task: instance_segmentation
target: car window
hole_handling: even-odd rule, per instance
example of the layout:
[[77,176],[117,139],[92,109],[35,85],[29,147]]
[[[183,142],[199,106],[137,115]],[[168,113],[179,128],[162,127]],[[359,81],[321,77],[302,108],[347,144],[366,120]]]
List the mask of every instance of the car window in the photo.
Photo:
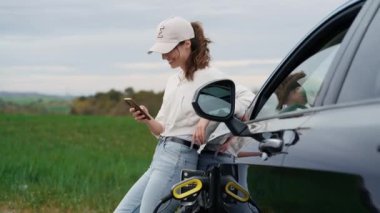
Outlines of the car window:
[[355,101],[366,100],[376,98],[380,98],[380,61],[379,57],[380,43],[380,13],[378,10],[377,14],[370,25],[365,36],[364,36],[349,70],[344,83],[340,94],[338,99],[338,103],[342,103]]
[[327,72],[339,48],[347,29],[337,32],[328,40],[319,45],[318,51],[303,61],[294,69],[290,73],[277,87],[259,112],[256,118],[258,119],[270,116],[274,116],[279,114],[284,113],[308,109],[314,106],[314,102],[323,83]]

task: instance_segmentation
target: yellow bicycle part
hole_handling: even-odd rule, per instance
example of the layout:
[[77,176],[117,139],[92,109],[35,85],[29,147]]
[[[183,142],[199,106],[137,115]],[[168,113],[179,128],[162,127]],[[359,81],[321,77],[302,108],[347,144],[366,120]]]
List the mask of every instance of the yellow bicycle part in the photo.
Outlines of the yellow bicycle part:
[[[172,194],[174,198],[179,200],[181,199],[189,196],[200,191],[202,189],[203,185],[201,180],[194,178],[190,178],[179,183],[175,186],[174,186],[172,190]],[[195,187],[191,189],[186,191],[183,193],[181,193],[181,189],[185,187]]]
[[[225,187],[225,192],[232,197],[241,202],[246,202],[248,201],[250,197],[249,192],[244,189],[243,187],[236,183],[231,181],[227,183]],[[231,191],[235,189],[238,191],[235,194],[233,191]],[[243,196],[239,196],[238,193],[241,192]]]

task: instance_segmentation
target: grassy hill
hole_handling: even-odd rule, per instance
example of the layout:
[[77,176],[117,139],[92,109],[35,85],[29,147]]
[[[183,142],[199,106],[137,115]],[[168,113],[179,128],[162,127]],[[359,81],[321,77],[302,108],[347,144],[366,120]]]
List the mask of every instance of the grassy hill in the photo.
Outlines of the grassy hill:
[[155,147],[156,141],[144,125],[137,123],[129,117],[83,116],[51,115],[18,115],[0,114],[0,212],[111,212],[122,198],[129,188],[148,167]]
[[29,114],[68,114],[70,111],[71,104],[74,97],[70,96],[59,96],[47,95],[36,93],[25,93],[3,92],[0,91],[0,112],[7,113],[18,113]]
[[48,95],[37,93],[30,92],[32,93],[24,92],[26,93],[18,92],[10,92],[0,91],[0,98],[6,101],[12,102],[20,104],[26,104],[40,100],[45,102],[52,101],[60,101],[64,100],[69,101],[76,97],[70,96]]

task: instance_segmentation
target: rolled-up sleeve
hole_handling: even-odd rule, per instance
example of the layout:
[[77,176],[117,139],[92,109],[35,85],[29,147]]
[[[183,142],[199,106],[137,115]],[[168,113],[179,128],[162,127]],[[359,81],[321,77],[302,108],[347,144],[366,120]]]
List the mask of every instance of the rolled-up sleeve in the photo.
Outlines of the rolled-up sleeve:
[[164,117],[165,112],[164,114],[165,108],[163,103],[161,106],[161,107],[156,116],[155,118],[156,122],[157,120],[163,127],[165,123],[165,115]]
[[235,108],[235,115],[236,115],[240,118],[244,115],[249,106],[253,100],[255,96],[253,92],[252,92],[247,88],[241,85],[236,85],[236,89]]
[[[164,94],[162,103],[160,108],[155,118],[155,120],[161,124],[163,128],[165,128],[167,109],[168,111],[167,106],[167,104],[165,100],[165,94]],[[159,137],[159,135],[156,135],[152,133],[155,137]]]

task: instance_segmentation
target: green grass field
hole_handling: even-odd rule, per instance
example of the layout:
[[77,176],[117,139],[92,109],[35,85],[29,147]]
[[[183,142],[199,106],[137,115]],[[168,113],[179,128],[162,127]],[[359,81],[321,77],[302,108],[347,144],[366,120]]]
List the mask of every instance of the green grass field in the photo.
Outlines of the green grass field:
[[155,147],[156,141],[143,124],[137,123],[129,117],[81,116],[53,115],[0,115],[0,211],[25,212],[111,212],[116,206],[130,187],[148,167]]

